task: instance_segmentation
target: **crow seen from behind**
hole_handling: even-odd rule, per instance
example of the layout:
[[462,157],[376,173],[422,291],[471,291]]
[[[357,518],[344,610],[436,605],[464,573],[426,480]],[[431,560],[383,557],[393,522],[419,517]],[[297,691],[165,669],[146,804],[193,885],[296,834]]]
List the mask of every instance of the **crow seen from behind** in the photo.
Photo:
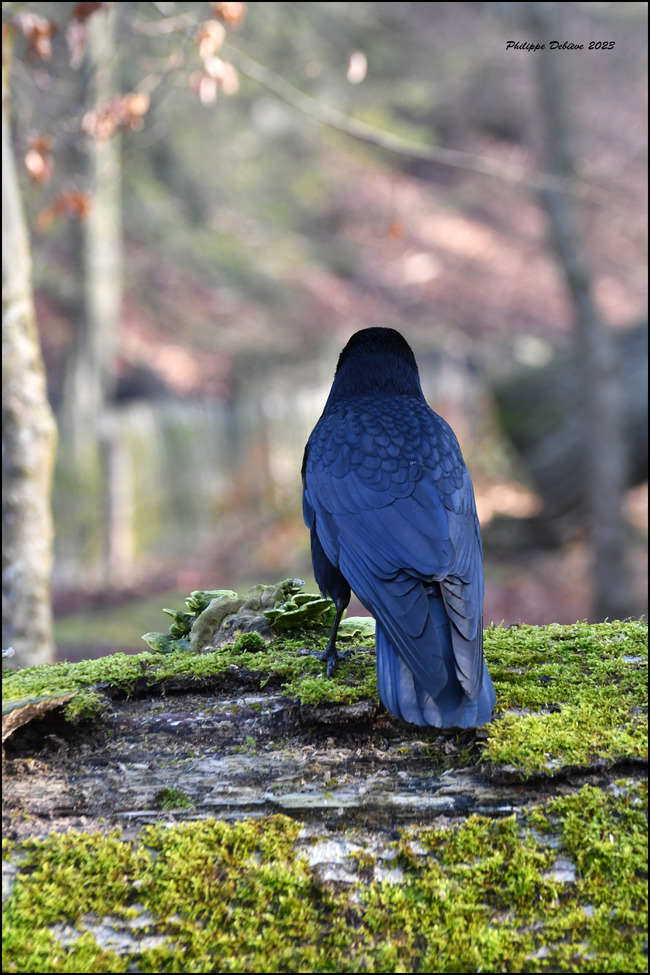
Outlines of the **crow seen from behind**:
[[494,688],[483,659],[482,634],[483,573],[481,540],[472,484],[453,430],[425,403],[414,354],[400,333],[390,328],[368,328],[355,333],[342,351],[326,406],[306,445],[302,470],[304,519],[310,529],[313,569],[320,591],[335,600],[336,616],[328,646],[322,655],[330,676],[345,655],[336,649],[336,632],[353,590],[376,620],[377,679],[381,701],[395,717],[420,725],[463,728],[483,725],[491,719],[495,701]]

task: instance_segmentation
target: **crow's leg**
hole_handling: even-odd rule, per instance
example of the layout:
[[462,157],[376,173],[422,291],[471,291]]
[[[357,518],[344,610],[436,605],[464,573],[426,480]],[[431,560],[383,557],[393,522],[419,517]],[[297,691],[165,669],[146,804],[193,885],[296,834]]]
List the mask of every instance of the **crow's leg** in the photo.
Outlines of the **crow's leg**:
[[333,676],[340,661],[344,660],[351,652],[351,650],[339,651],[336,648],[336,637],[341,619],[349,601],[349,596],[345,599],[339,599],[335,601],[336,609],[336,614],[329,640],[324,652],[313,654],[320,660],[327,663],[327,677]]
[[347,657],[350,651],[340,652],[336,650],[336,636],[342,616],[350,601],[351,591],[349,584],[339,569],[328,558],[321,544],[314,525],[311,529],[311,550],[315,579],[323,596],[328,595],[334,602],[336,609],[336,614],[329,641],[325,650],[321,653],[314,654],[318,659],[327,663],[327,675],[332,677],[339,662]]

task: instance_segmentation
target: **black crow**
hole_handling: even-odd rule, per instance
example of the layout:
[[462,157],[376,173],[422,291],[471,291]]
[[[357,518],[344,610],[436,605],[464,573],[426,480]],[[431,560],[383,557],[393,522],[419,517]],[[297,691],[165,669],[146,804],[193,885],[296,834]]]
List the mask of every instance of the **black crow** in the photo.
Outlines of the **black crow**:
[[323,412],[306,445],[302,469],[304,520],[310,529],[313,568],[320,591],[335,600],[336,616],[328,646],[321,656],[330,676],[345,654],[336,650],[336,634],[352,590],[376,619],[377,680],[381,701],[396,717],[415,724],[442,727],[478,727],[491,719],[495,701],[495,690],[483,659],[482,636],[483,571],[481,538],[471,480],[453,430],[425,403],[414,354],[402,335],[394,329],[374,327],[355,332],[340,355],[333,384]]

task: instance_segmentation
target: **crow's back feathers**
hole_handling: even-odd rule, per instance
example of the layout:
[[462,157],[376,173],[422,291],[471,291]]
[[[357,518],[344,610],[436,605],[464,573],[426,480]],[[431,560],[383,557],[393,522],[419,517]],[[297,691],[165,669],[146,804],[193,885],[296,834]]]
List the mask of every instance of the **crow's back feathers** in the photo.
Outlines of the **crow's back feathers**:
[[[469,725],[489,720],[494,700],[482,653],[482,614],[483,584],[480,535],[472,486],[456,437],[448,424],[428,407],[421,392],[415,359],[401,336],[392,330],[370,329],[356,334],[342,353],[327,405],[307,444],[303,465],[303,513],[318,547],[378,621],[378,678],[383,701],[392,712],[417,723]],[[314,559],[314,570],[320,586],[331,572]],[[479,708],[484,675],[489,684]]]

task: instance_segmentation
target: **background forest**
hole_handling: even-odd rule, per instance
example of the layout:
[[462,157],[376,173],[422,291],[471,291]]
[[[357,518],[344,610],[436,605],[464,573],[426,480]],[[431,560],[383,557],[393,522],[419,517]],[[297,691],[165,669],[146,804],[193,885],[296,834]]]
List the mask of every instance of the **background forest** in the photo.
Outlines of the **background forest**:
[[[160,607],[198,587],[244,590],[255,583],[299,575],[313,592],[308,535],[301,518],[300,468],[304,443],[325,402],[338,354],[353,331],[376,324],[398,328],[416,351],[427,401],[453,425],[473,477],[484,536],[486,581],[485,622],[567,622],[647,611],[647,5],[642,3],[125,3],[3,3],[3,44],[12,33],[11,103],[12,140],[31,245],[34,298],[48,391],[59,429],[53,496],[55,555],[52,583],[59,657],[76,658],[119,648],[142,650],[140,633],[161,628]],[[548,50],[551,39],[585,47]],[[79,611],[90,613],[90,626],[79,629]],[[545,40],[546,52],[527,49]]]

